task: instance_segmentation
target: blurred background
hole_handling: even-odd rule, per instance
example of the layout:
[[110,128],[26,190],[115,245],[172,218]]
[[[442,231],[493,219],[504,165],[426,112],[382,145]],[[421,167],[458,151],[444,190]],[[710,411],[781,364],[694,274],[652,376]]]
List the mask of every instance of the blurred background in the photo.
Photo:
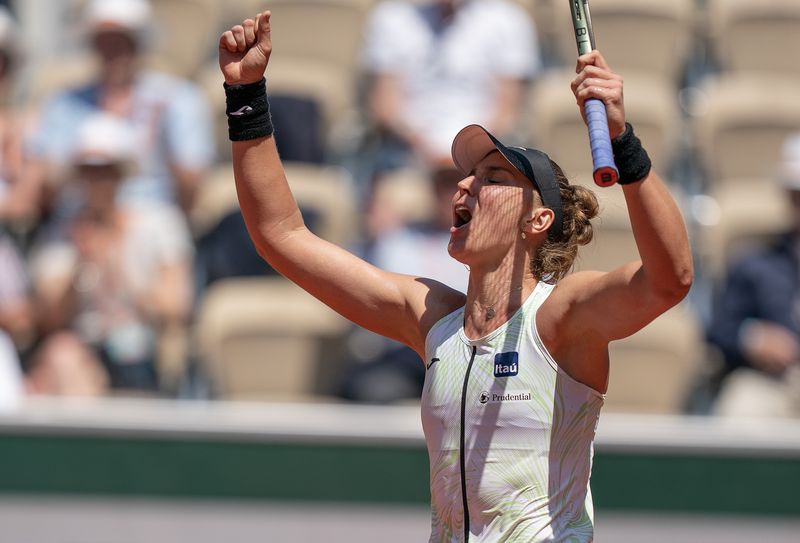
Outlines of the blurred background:
[[[295,196],[312,231],[389,270],[428,276],[465,290],[467,270],[446,255],[451,197],[458,177],[449,158],[449,144],[460,127],[479,122],[507,141],[545,149],[575,183],[592,185],[588,138],[570,90],[577,50],[565,0],[228,0],[6,0],[0,17],[0,541],[295,541],[374,541],[423,541],[427,536],[427,459],[417,409],[425,369],[409,349],[354,327],[268,268],[250,244],[236,199],[216,49],[220,32],[265,8],[273,12],[273,53],[267,75],[276,139]],[[800,62],[793,52],[800,30],[798,0],[592,0],[597,46],[625,80],[626,113],[683,210],[692,242],[697,276],[689,298],[640,332],[611,346],[611,380],[598,435],[593,481],[599,541],[798,541],[800,527],[800,310]],[[575,269],[609,270],[637,255],[620,190],[604,189],[593,243],[581,249]]]

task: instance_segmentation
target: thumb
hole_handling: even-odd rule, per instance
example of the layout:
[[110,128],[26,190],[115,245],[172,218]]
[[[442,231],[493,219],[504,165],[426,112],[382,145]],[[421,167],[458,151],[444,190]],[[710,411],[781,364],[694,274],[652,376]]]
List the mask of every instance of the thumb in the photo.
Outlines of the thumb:
[[256,18],[257,42],[258,45],[267,56],[271,51],[271,27],[270,23],[271,15],[271,11],[266,11],[258,14]]

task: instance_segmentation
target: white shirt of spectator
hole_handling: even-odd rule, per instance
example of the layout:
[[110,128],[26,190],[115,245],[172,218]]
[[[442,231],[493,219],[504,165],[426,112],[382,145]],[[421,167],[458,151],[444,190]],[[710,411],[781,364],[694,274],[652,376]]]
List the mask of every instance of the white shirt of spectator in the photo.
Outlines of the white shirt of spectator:
[[453,138],[459,129],[470,123],[487,124],[494,110],[495,82],[498,77],[531,79],[541,66],[536,31],[529,17],[519,6],[504,0],[465,1],[450,24],[437,34],[422,15],[421,7],[406,1],[390,0],[379,4],[373,11],[367,24],[362,62],[366,70],[375,73],[398,75],[404,84],[405,102],[405,120],[428,139],[428,145],[435,152],[448,155]]
[[15,347],[6,333],[0,330],[0,414],[12,412],[19,407],[23,399],[24,390],[21,370]]
[[[83,306],[79,310],[76,320],[78,331],[83,339],[94,342],[101,340],[118,325],[149,327],[143,316],[133,313],[134,305],[130,305],[127,315],[122,315],[113,320],[107,315],[97,314],[98,307],[110,305],[112,295],[123,299],[128,295],[140,295],[147,292],[158,279],[162,266],[191,261],[193,250],[190,232],[184,218],[178,209],[172,206],[152,204],[146,206],[133,204],[128,206],[131,216],[128,229],[120,247],[121,267],[123,271],[124,291],[109,293],[98,290],[91,293]],[[59,239],[47,243],[33,256],[32,273],[36,283],[58,280],[70,276],[79,270],[78,254],[73,244],[67,240]]]

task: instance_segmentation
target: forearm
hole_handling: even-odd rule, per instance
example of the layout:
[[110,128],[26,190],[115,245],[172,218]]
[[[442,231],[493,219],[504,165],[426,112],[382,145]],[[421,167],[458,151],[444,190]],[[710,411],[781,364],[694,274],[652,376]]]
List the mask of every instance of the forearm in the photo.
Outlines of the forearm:
[[248,141],[232,142],[233,162],[235,182],[241,209],[248,231],[260,254],[264,257],[291,232],[304,228],[304,223],[296,202],[289,188],[273,137],[272,136]]
[[693,276],[693,265],[686,227],[677,205],[668,189],[658,174],[651,170],[650,174],[642,181],[623,186],[634,236],[642,263],[644,280],[647,282],[648,290],[657,296],[673,300],[683,299],[691,285]]

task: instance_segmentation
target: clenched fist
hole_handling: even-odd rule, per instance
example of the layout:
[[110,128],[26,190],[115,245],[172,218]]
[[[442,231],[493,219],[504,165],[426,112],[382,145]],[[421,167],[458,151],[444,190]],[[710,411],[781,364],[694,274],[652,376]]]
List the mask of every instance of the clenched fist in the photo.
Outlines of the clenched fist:
[[271,12],[266,11],[258,14],[255,19],[247,19],[240,25],[236,25],[222,34],[219,41],[219,64],[226,83],[230,85],[237,84],[246,84],[260,81],[264,75],[272,49],[270,26]]

